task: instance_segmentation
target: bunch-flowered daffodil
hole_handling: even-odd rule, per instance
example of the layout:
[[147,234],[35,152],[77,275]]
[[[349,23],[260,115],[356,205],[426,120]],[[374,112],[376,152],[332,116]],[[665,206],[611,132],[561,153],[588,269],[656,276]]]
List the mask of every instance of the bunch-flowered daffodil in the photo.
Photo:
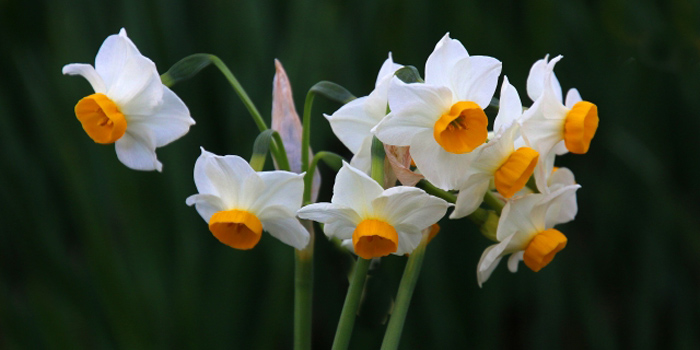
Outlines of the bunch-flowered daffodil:
[[580,185],[569,185],[560,187],[549,193],[531,194],[508,201],[503,209],[498,225],[496,236],[499,243],[489,246],[483,253],[477,267],[477,281],[480,286],[487,280],[500,261],[505,255],[512,254],[508,261],[508,267],[511,272],[516,272],[520,260],[524,260],[526,265],[536,273],[551,262],[555,255],[567,245],[567,238],[559,231],[553,228],[555,225],[572,220],[576,213],[575,197],[571,208],[571,199]]
[[399,146],[410,146],[410,152],[417,167],[427,180],[443,189],[456,189],[470,160],[465,155],[475,149],[486,141],[488,120],[484,111],[489,104],[496,88],[501,69],[501,62],[494,58],[486,56],[470,56],[459,40],[449,38],[449,32],[438,43],[426,62],[425,69],[425,83],[406,84],[394,78],[388,94],[390,113],[373,130],[377,137],[386,144]]
[[582,100],[579,92],[575,89],[570,89],[567,94],[565,103],[562,103],[562,91],[559,83],[553,71],[555,65],[563,56],[558,56],[547,63],[547,58],[537,61],[530,70],[527,83],[528,94],[534,102],[531,108],[524,113],[522,125],[522,131],[525,139],[529,145],[540,153],[540,161],[535,173],[538,189],[542,192],[548,191],[546,185],[547,179],[552,172],[555,156],[568,152],[579,154],[585,154],[589,149],[591,141],[595,134],[599,121],[597,106],[590,102]]
[[324,115],[328,120],[334,133],[338,138],[354,155],[349,164],[368,173],[371,166],[371,159],[370,152],[373,135],[371,131],[385,116],[387,112],[387,95],[391,80],[395,72],[403,66],[393,62],[391,52],[380,68],[375,85],[375,89],[367,96],[361,97],[353,100],[343,106],[331,115]]
[[390,254],[403,255],[411,252],[419,245],[422,235],[421,231],[431,226],[444,216],[449,205],[446,201],[428,194],[419,188],[403,186],[394,187],[384,190],[378,183],[361,171],[345,163],[337,175],[333,190],[333,196],[330,203],[319,203],[307,205],[298,211],[298,217],[325,223],[324,232],[330,237],[336,237],[341,240],[352,239],[353,251],[360,257],[368,259],[386,256]]
[[509,82],[505,76],[502,86],[499,112],[494,122],[495,135],[486,143],[480,146],[470,154],[472,158],[470,165],[464,172],[464,179],[457,197],[455,209],[449,217],[454,219],[461,218],[474,212],[478,208],[493,179],[497,191],[506,199],[510,198],[523,188],[532,174],[538,162],[539,153],[530,147],[519,146],[516,142],[520,134],[520,128],[519,119],[522,114],[522,105],[516,89]]
[[264,230],[284,243],[298,249],[303,249],[309,242],[309,233],[296,218],[296,212],[302,204],[304,174],[297,174],[285,171],[269,171],[255,172],[243,158],[233,155],[219,156],[203,150],[195,164],[194,171],[194,180],[199,193],[187,198],[186,203],[190,206],[194,205],[201,216],[208,224],[211,232],[221,242],[231,247],[244,250],[251,249],[258,243]]
[[101,144],[115,143],[116,152],[119,160],[128,167],[137,170],[162,170],[162,165],[156,157],[155,148],[163,146],[183,136],[195,122],[191,117],[188,109],[178,96],[162,84],[155,65],[151,60],[141,54],[122,28],[118,34],[109,36],[102,45],[97,54],[94,67],[88,64],[69,64],[63,67],[63,74],[84,76],[91,85],[95,93],[80,100],[75,107],[75,112],[85,131],[94,142]]

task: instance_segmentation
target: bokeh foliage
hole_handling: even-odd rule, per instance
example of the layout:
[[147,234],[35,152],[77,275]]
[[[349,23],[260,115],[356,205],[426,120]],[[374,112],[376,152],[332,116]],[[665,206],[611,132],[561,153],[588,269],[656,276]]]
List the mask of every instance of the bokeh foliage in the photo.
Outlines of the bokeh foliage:
[[[575,1],[535,0],[456,1],[436,0],[341,1],[337,2],[264,0],[233,1],[137,0],[107,1],[69,0],[0,0],[0,348],[187,348],[290,349],[292,343],[293,251],[267,235],[252,252],[233,251],[214,240],[195,210],[184,205],[185,197],[196,192],[191,173],[200,146],[219,154],[250,155],[256,128],[238,99],[220,74],[212,67],[174,89],[188,105],[198,124],[182,139],[158,151],[164,173],[133,172],[118,162],[112,146],[97,146],[84,134],[73,114],[74,103],[92,91],[84,79],[60,75],[62,65],[73,62],[92,63],[101,42],[124,26],[139,49],[164,71],[185,55],[200,52],[214,53],[226,61],[261,110],[269,118],[274,57],[282,60],[293,84],[299,110],[306,90],[319,80],[336,81],[360,97],[371,91],[378,68],[390,50],[397,62],[421,68],[436,42],[448,31],[472,52],[501,58],[504,72],[526,100],[525,82],[530,65],[546,53],[565,55],[556,72],[565,89],[575,85],[584,98],[598,104],[601,126],[588,155],[562,157],[559,164],[573,169],[580,184],[578,220],[562,227],[570,243],[549,267],[536,274],[524,268],[512,275],[501,265],[481,290],[476,286],[475,267],[482,250],[489,244],[468,221],[443,222],[443,232],[430,244],[407,321],[401,349],[512,348],[535,349],[700,348],[700,196],[698,154],[700,147],[700,3],[696,1],[671,0],[661,2],[625,0]],[[314,333],[314,348],[329,348],[347,286],[348,259],[320,234],[317,239]],[[385,317],[406,259],[391,256],[372,272],[368,292],[350,348],[376,349],[383,335]],[[311,147],[350,155],[333,136],[321,112],[332,113],[339,105],[316,98]],[[322,167],[325,182],[320,199],[328,201],[334,172]]]

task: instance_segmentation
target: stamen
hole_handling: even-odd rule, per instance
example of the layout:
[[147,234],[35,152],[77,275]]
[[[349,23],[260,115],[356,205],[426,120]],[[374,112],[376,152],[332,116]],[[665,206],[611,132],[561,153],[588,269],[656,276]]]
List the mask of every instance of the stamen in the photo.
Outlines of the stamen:
[[556,254],[563,249],[564,249],[567,243],[567,238],[559,231],[555,229],[548,229],[537,234],[530,242],[524,253],[524,262],[529,268],[535,272],[537,272],[550,263]]
[[213,235],[221,242],[233,248],[244,250],[252,249],[260,240],[263,228],[260,220],[253,214],[246,211],[239,210],[217,211],[211,218],[209,224],[209,228]]
[[76,104],[75,109],[76,117],[81,123],[88,136],[96,143],[105,144],[114,143],[124,135],[127,125],[126,119],[115,103],[103,94],[98,93],[86,97],[82,99]]
[[353,243],[356,254],[364,259],[368,259],[385,256],[397,251],[398,245],[398,234],[394,227],[384,221],[372,219],[365,219],[357,226],[353,234]]
[[495,173],[495,178],[494,180],[496,188],[503,197],[509,198],[522,189],[526,184],[528,180],[533,173],[538,161],[539,153],[533,149],[528,147],[521,147],[510,155],[507,160],[503,163]]
[[448,152],[458,154],[466,153],[470,152],[480,145],[484,143],[488,135],[487,127],[488,125],[488,120],[485,113],[476,103],[469,101],[462,101],[453,105],[447,114],[443,114],[439,120],[434,124],[434,137],[437,143],[441,146]]
[[571,152],[577,154],[586,154],[589,148],[591,141],[594,136],[598,126],[599,120],[596,105],[586,101],[580,101],[574,105],[568,113],[566,117],[564,129],[564,138],[567,149]]

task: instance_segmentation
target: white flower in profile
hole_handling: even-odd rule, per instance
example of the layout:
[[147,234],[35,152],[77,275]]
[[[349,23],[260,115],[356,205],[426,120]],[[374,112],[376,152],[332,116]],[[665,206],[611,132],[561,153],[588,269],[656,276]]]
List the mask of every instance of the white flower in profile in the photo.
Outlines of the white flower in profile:
[[194,169],[194,180],[199,193],[187,198],[186,203],[190,206],[195,205],[198,212],[207,223],[212,234],[221,242],[231,247],[244,250],[253,248],[259,242],[263,230],[267,231],[277,239],[297,249],[303,249],[309,242],[309,233],[296,218],[296,212],[302,204],[304,174],[297,174],[285,171],[271,171],[255,172],[245,160],[235,155],[218,156],[202,149],[202,153],[196,162]]
[[[531,194],[508,201],[503,209],[498,225],[496,236],[499,243],[492,245],[485,249],[477,266],[477,280],[480,287],[487,280],[500,261],[505,255],[512,254],[508,261],[508,267],[511,272],[516,272],[520,260],[524,260],[526,266],[536,272],[550,263],[556,254],[566,246],[567,238],[553,226],[570,221],[576,216],[575,193],[580,185],[569,185],[559,187],[550,193]],[[573,207],[571,200],[574,196]]]
[[336,237],[341,240],[351,239],[355,254],[365,259],[377,258],[391,254],[402,255],[412,252],[421,241],[422,231],[438,221],[444,216],[449,205],[446,201],[428,194],[416,187],[398,186],[384,190],[378,183],[361,171],[345,163],[336,176],[331,203],[318,203],[307,205],[298,211],[298,217],[324,223],[324,231],[328,237]]
[[354,155],[349,164],[369,174],[371,164],[371,147],[373,136],[371,131],[385,116],[387,112],[387,95],[391,80],[395,72],[403,66],[393,62],[391,52],[384,62],[378,74],[375,85],[375,89],[367,96],[357,98],[344,105],[331,115],[323,114],[328,120],[334,133],[338,138]]
[[75,113],[89,137],[95,142],[101,144],[115,143],[116,152],[119,160],[128,167],[137,170],[162,170],[162,165],[156,157],[155,149],[166,145],[184,135],[195,122],[190,116],[189,110],[179,97],[168,88],[162,84],[155,65],[151,60],[141,54],[122,28],[118,34],[109,36],[102,45],[97,54],[94,67],[88,64],[68,64],[63,67],[63,74],[84,76],[91,85],[95,93],[80,100],[75,107]]
[[520,118],[522,114],[522,105],[516,89],[509,82],[505,76],[501,91],[499,111],[494,122],[494,135],[487,143],[480,146],[470,154],[472,158],[470,165],[463,173],[464,180],[460,186],[455,208],[449,218],[456,219],[469,215],[479,207],[492,181],[500,195],[507,199],[512,197],[523,188],[532,174],[538,161],[539,153],[533,149],[519,144],[518,139],[520,135]]
[[428,181],[443,189],[454,189],[460,184],[463,173],[469,164],[468,154],[486,141],[488,120],[483,109],[488,106],[496,88],[501,69],[501,62],[494,58],[486,56],[470,56],[459,40],[449,38],[449,32],[438,43],[426,62],[425,71],[425,83],[406,84],[394,78],[388,94],[388,100],[391,111],[373,130],[377,137],[386,144],[400,146],[409,146],[415,164]]
[[598,127],[599,120],[597,108],[595,104],[582,100],[578,91],[572,88],[568,91],[565,103],[562,102],[562,90],[553,70],[557,62],[563,57],[559,55],[547,63],[548,56],[532,65],[527,82],[527,90],[530,97],[534,102],[531,108],[524,113],[522,125],[522,131],[527,144],[540,153],[540,159],[535,174],[538,189],[542,192],[550,191],[546,186],[547,180],[552,172],[555,156],[570,152],[578,154],[586,154]]

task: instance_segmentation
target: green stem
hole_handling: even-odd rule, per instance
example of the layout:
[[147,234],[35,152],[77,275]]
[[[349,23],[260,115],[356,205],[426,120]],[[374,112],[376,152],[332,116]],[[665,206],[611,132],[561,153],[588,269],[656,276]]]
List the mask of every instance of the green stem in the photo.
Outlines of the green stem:
[[398,348],[405,320],[410,303],[421,269],[428,240],[428,235],[424,234],[422,239],[419,245],[410,255],[401,280],[393,311],[388,325],[382,345],[381,350],[394,350]]
[[386,155],[385,154],[385,150],[382,142],[375,137],[373,137],[371,148],[371,177],[381,185],[379,186],[384,186],[384,164]]
[[332,347],[332,350],[344,350],[348,348],[349,343],[354,325],[355,320],[363,291],[367,273],[372,259],[364,259],[358,257],[342,311]]
[[301,162],[302,171],[306,172],[304,180],[304,190],[303,203],[307,204],[311,202],[311,194],[313,178],[314,173],[309,171],[310,129],[311,111],[315,94],[316,93],[310,90],[307,94],[305,102],[302,123],[303,131],[302,129]]
[[[421,180],[418,185],[418,186],[430,194],[443,199],[451,203],[456,203],[457,196],[454,194],[436,187],[431,183],[425,180]],[[473,213],[466,217],[473,222],[478,226],[483,225],[487,220],[489,215],[487,210],[481,208],[477,208]]]
[[295,259],[295,292],[294,315],[294,350],[311,350],[311,337],[312,331],[311,327],[312,311],[313,283],[313,261],[314,239],[313,230],[311,221],[302,220],[302,222],[307,228],[311,234],[310,241],[307,247],[302,250],[296,250]]
[[496,197],[492,191],[487,191],[484,197],[484,201],[488,205],[494,210],[495,210],[498,215],[500,215],[505,204],[501,200]]

